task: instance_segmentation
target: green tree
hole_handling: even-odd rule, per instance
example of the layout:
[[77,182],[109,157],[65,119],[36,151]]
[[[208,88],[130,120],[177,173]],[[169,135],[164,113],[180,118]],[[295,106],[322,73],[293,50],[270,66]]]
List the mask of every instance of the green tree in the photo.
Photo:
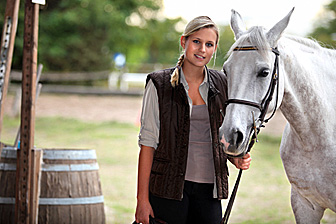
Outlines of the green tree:
[[145,47],[148,47],[149,53],[147,60],[148,63],[166,63],[175,64],[179,56],[179,51],[180,39],[181,33],[176,30],[175,25],[183,19],[179,18],[176,19],[171,19],[157,20],[153,19],[149,21],[146,31],[148,31],[151,41],[147,43],[149,45]]
[[[44,64],[44,71],[50,70],[55,71],[91,71],[106,70],[112,68],[112,58],[115,53],[119,52],[126,55],[128,70],[133,71],[149,71],[157,68],[143,68],[150,64],[161,64],[165,67],[175,65],[182,49],[179,42],[182,31],[187,22],[180,18],[173,19],[163,18],[159,10],[162,6],[162,0],[74,0],[70,1],[61,0],[59,1],[47,1],[47,6],[41,6],[39,22],[39,31],[38,62]],[[221,68],[228,50],[234,41],[232,32],[229,26],[220,27],[221,35],[215,63],[211,62],[208,66]],[[16,39],[13,62],[13,68],[21,69],[22,60],[24,5],[24,1],[22,0],[20,7],[19,25]],[[3,23],[3,17],[6,1],[0,1],[0,27]]]
[[61,1],[53,1],[54,6],[42,11],[40,16],[41,26],[40,33],[46,37],[39,42],[40,46],[47,49],[40,51],[40,58],[48,64],[51,70],[59,70],[60,67],[63,70],[74,70],[89,71],[109,69],[111,67],[112,55],[118,51],[127,55],[127,49],[135,45],[141,45],[142,38],[140,28],[127,25],[125,20],[134,13],[137,13],[141,20],[146,20],[143,13],[145,11],[155,14],[161,6],[161,1],[153,0],[85,0],[68,1],[63,0]]
[[[131,48],[128,48],[128,57],[127,61],[131,63],[128,65],[136,65],[129,69],[132,71],[137,70],[139,71],[146,72],[153,70],[159,69],[163,67],[172,66],[176,63],[179,56],[179,40],[182,33],[176,28],[178,24],[182,23],[183,24],[187,23],[181,18],[172,19],[164,18],[153,18],[146,21],[140,28],[142,32],[141,35],[143,40],[140,47],[135,45]],[[141,63],[139,65],[139,57],[141,57]],[[156,69],[155,65],[160,65]]]
[[332,0],[329,4],[325,6],[327,13],[324,14],[329,16],[329,18],[328,19],[324,18],[323,19],[324,22],[320,21],[319,24],[313,31],[309,36],[310,36],[326,44],[326,47],[335,48],[336,46],[336,0]]
[[[140,20],[146,21],[155,16],[162,5],[162,0],[74,0],[70,1],[66,0],[58,1],[47,1],[47,5],[41,7],[39,21],[39,45],[38,51],[39,63],[44,64],[44,70],[65,71],[88,71],[105,70],[111,68],[112,55],[116,52],[121,52],[127,55],[127,49],[137,46],[142,45],[144,39],[142,31],[140,27],[127,25],[126,21],[131,15],[135,13],[139,16]],[[15,44],[13,63],[13,67],[17,69],[21,69],[22,58],[24,7],[24,1],[21,0],[19,22],[17,36]],[[6,1],[0,1],[0,25],[3,26],[3,17],[6,5]]]
[[231,29],[230,25],[224,25],[226,26],[221,26],[219,27],[220,31],[220,38],[217,51],[216,63],[215,66],[220,68],[221,70],[224,63],[224,62],[227,58],[227,53],[235,41],[233,32]]

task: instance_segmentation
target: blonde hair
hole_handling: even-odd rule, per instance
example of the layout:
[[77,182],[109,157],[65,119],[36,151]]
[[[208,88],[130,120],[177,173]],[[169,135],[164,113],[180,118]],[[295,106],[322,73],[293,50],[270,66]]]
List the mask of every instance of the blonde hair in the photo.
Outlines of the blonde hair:
[[[187,39],[189,36],[203,28],[211,28],[217,33],[216,46],[219,40],[219,30],[216,24],[207,16],[199,16],[190,21],[187,25],[182,36],[183,37]],[[179,70],[182,66],[184,61],[184,54],[181,54],[178,60],[177,65],[171,77],[171,85],[174,87],[178,85],[179,75]]]

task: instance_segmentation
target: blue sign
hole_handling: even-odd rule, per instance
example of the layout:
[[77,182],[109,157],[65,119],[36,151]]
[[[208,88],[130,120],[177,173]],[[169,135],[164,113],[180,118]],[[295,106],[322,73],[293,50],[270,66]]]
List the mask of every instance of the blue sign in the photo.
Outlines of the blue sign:
[[118,68],[122,68],[124,67],[126,63],[126,59],[125,55],[124,55],[121,53],[115,53],[113,58],[114,60],[115,66]]

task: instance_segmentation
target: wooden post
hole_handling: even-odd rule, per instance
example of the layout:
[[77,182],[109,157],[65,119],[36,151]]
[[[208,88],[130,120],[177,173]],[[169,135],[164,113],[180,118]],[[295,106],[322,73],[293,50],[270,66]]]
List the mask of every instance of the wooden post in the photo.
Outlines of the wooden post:
[[31,191],[35,191],[32,186],[33,173],[35,173],[33,166],[35,156],[32,156],[32,151],[34,147],[35,111],[35,107],[34,102],[35,102],[36,84],[37,56],[38,34],[39,5],[32,3],[32,0],[25,0],[24,34],[22,77],[22,90],[21,113],[21,121],[20,130],[21,134],[20,149],[17,156],[16,191],[15,218],[15,223],[23,223],[28,224],[35,220],[32,216],[34,212],[37,208],[31,207],[36,205],[32,196],[36,195]]
[[30,206],[30,212],[29,223],[32,224],[38,224],[38,213],[39,201],[40,189],[41,177],[42,165],[43,153],[42,149],[33,149],[32,152],[32,161],[31,168],[32,166],[31,173],[31,186],[30,199],[31,197]]
[[[17,27],[18,19],[18,15],[20,0],[7,0],[6,6],[4,23],[1,42],[0,63],[0,135],[1,137],[2,123],[3,121],[4,107],[3,103],[8,91],[9,76],[11,69],[12,59],[15,39]],[[1,149],[0,152],[1,154]]]
[[[42,64],[39,64],[37,72],[36,83],[36,88],[35,99],[34,103],[36,104],[37,103],[37,99],[41,91],[42,85],[43,84],[39,83],[39,79],[41,75],[43,66]],[[14,144],[14,147],[17,148],[18,148],[18,144],[20,140],[20,133],[21,135],[20,131],[21,131],[19,127],[19,130],[18,130]],[[19,93],[22,94],[22,91]]]

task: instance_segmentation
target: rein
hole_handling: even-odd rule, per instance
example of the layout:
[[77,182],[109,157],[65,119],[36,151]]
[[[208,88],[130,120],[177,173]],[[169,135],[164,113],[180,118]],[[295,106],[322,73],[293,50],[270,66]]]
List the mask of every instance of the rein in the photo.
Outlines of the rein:
[[[257,136],[260,131],[260,128],[263,127],[263,122],[267,123],[274,115],[276,111],[277,107],[279,88],[278,79],[279,81],[279,71],[278,58],[280,54],[277,48],[271,48],[272,52],[276,55],[275,59],[274,66],[272,74],[272,78],[267,92],[260,104],[252,101],[237,99],[228,99],[225,104],[227,106],[232,103],[241,104],[254,107],[260,109],[261,113],[258,119],[260,122],[259,126],[256,125],[253,111],[252,110],[253,124],[253,134],[249,143],[248,147],[247,152],[250,152],[255,142],[257,142]],[[235,185],[229,200],[224,216],[221,221],[221,224],[227,224],[232,209],[236,194],[237,194],[238,188],[242,174],[243,169],[240,169],[236,180]],[[271,115],[266,120],[265,118],[269,105],[272,100],[275,89],[275,86],[277,86],[276,103],[273,111]],[[258,50],[258,48],[254,46],[245,46],[243,47],[237,47],[232,51],[251,51]]]

